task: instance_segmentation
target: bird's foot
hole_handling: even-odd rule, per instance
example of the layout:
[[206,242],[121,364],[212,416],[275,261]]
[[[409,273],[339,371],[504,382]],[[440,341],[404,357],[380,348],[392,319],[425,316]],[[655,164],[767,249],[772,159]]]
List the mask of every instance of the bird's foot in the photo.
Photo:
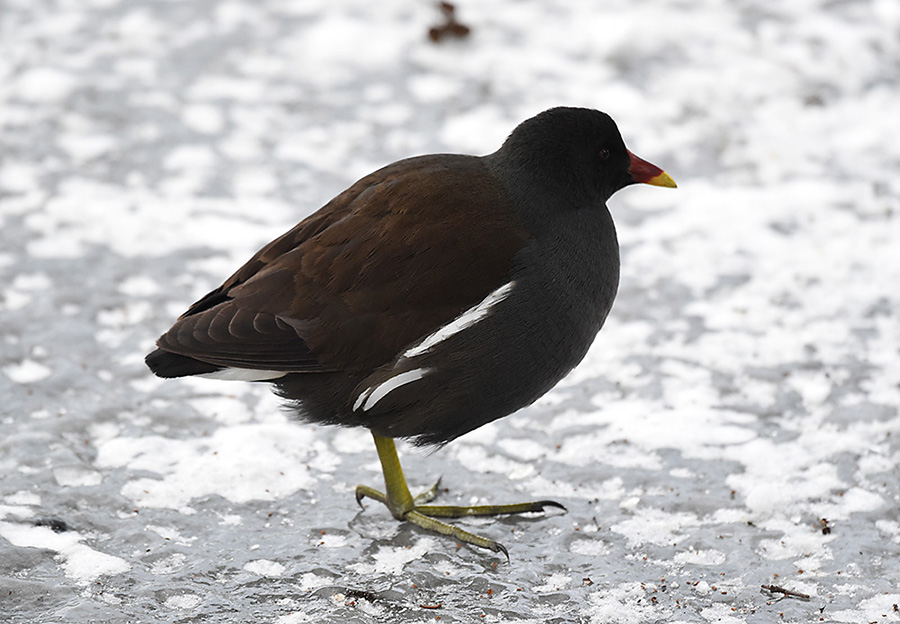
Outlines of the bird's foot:
[[356,487],[356,497],[358,504],[362,505],[362,499],[371,498],[385,504],[396,519],[407,521],[423,529],[452,537],[461,542],[487,549],[493,552],[502,552],[509,559],[508,551],[502,544],[494,540],[471,533],[436,518],[456,518],[474,516],[492,516],[544,511],[547,506],[567,510],[564,506],[554,501],[545,500],[514,504],[499,505],[457,506],[431,505],[425,504],[437,498],[440,480],[430,488],[412,499],[412,503],[407,509],[389,499],[387,495],[368,486],[361,485]]

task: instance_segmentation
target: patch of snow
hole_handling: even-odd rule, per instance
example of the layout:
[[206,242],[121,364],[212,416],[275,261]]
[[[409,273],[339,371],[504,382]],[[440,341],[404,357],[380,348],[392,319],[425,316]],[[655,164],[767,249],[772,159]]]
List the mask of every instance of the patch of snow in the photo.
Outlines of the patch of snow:
[[318,575],[312,572],[308,572],[301,575],[298,587],[299,591],[309,592],[324,587],[328,586],[334,583],[336,579],[322,575]]
[[174,553],[166,557],[154,561],[149,568],[150,573],[156,575],[166,575],[181,571],[189,563],[188,558],[184,553]]
[[286,568],[283,564],[270,560],[261,559],[248,562],[243,566],[244,570],[260,576],[269,577],[277,577],[282,576]]
[[50,377],[52,370],[42,364],[29,359],[24,359],[18,363],[5,366],[2,370],[12,381],[21,384],[28,384],[40,381]]
[[183,108],[182,112],[183,120],[188,127],[199,133],[206,134],[217,134],[223,129],[225,122],[224,116],[220,107],[209,104],[192,104]]
[[196,594],[181,594],[167,597],[163,604],[167,608],[175,610],[188,610],[197,608],[201,604],[202,600],[201,597]]
[[721,565],[726,562],[726,557],[724,553],[720,551],[712,549],[707,549],[703,550],[689,550],[680,552],[675,555],[674,561],[681,564],[702,565],[706,566]]
[[588,598],[589,605],[582,609],[582,613],[587,616],[592,624],[641,624],[659,619],[661,615],[659,606],[651,604],[646,591],[639,582],[626,582],[605,589],[601,592],[592,592]]
[[132,470],[156,472],[160,478],[134,478],[123,487],[122,494],[140,506],[185,509],[193,499],[216,494],[235,502],[255,500],[274,500],[314,486],[316,478],[307,463],[318,447],[306,428],[289,425],[237,425],[219,429],[207,438],[175,439],[152,435],[141,437],[118,437],[98,444],[97,466],[103,468],[127,467]]
[[75,75],[53,67],[33,67],[20,74],[12,86],[12,94],[19,99],[36,104],[50,104],[66,99],[77,87],[78,81]]
[[572,577],[559,573],[555,573],[548,576],[544,583],[536,586],[532,587],[533,591],[541,593],[559,591],[568,587],[572,582]]
[[609,554],[611,550],[610,545],[605,541],[596,537],[595,539],[578,539],[572,542],[569,547],[571,551],[576,554],[592,557],[603,557]]
[[53,474],[56,481],[60,486],[67,487],[82,487],[99,485],[102,481],[102,474],[96,471],[79,467],[60,467],[53,470]]
[[637,507],[633,517],[612,525],[611,530],[624,536],[632,547],[638,547],[648,544],[660,546],[675,546],[686,538],[686,534],[681,531],[700,524],[699,520],[693,514],[685,513],[671,513],[651,508]]
[[132,566],[121,558],[97,551],[82,543],[83,537],[78,532],[70,530],[62,533],[56,533],[47,527],[0,522],[0,535],[15,546],[26,548],[39,548],[53,551],[58,553],[65,576],[82,585],[86,585],[103,576],[122,574],[130,570]]
[[417,540],[413,546],[409,547],[400,546],[396,547],[390,546],[380,546],[377,551],[371,555],[371,561],[351,564],[347,566],[358,574],[371,576],[378,575],[387,575],[396,576],[402,574],[406,565],[422,557],[434,548],[434,541],[430,538],[422,538]]

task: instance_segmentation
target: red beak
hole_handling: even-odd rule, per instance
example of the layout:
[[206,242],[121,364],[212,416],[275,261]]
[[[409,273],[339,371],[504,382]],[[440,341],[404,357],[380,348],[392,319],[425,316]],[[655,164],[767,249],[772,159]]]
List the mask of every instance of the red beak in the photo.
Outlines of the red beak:
[[665,187],[676,188],[677,186],[674,180],[664,171],[658,167],[640,158],[628,151],[630,162],[629,171],[634,182]]

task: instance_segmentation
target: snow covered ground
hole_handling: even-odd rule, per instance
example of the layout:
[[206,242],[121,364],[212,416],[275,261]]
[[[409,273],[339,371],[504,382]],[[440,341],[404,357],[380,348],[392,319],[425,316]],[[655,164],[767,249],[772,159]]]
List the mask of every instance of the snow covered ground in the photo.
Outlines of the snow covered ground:
[[[469,39],[432,44],[426,30],[442,18],[431,3],[295,0],[6,0],[0,11],[0,619],[6,622],[229,622],[287,624],[307,622],[748,622],[900,622],[900,289],[900,4],[895,0],[522,2],[510,0],[460,3],[457,16],[473,30]],[[611,317],[582,367],[537,404],[430,455],[401,447],[410,481],[421,488],[443,474],[449,503],[555,497],[569,513],[462,522],[507,544],[512,562],[399,525],[377,504],[358,510],[351,488],[381,479],[368,433],[293,424],[264,386],[200,380],[161,382],[147,372],[141,359],[175,317],[254,252],[365,172],[417,152],[491,152],[520,120],[558,104],[598,107],[614,116],[631,150],[671,172],[680,189],[628,188],[612,199],[623,255],[622,288]],[[807,594],[809,600],[765,593],[762,584]]]

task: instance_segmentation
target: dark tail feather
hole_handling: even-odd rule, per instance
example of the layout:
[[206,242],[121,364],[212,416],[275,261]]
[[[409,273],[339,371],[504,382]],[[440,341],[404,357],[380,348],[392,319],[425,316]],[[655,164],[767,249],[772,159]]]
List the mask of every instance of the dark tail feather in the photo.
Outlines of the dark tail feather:
[[157,349],[145,357],[145,362],[154,374],[163,378],[172,378],[203,374],[222,370],[222,367],[210,364],[185,356]]

